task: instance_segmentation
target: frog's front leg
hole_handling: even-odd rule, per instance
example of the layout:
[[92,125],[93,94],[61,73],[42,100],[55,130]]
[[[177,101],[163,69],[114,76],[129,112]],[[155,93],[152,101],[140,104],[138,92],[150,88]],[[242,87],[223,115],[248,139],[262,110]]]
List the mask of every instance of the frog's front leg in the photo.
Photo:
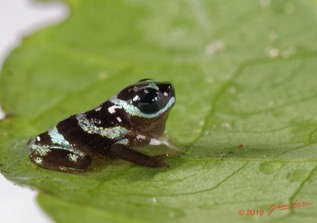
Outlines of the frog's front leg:
[[30,142],[31,153],[30,158],[33,163],[43,168],[63,171],[68,172],[80,171],[85,169],[89,166],[91,162],[91,158],[89,156],[73,147],[68,145],[60,145],[56,144],[50,145],[42,145]]
[[167,157],[164,153],[164,155],[150,156],[152,157],[143,154],[137,151],[133,150],[129,148],[123,144],[119,143],[116,143],[111,146],[110,150],[111,154],[117,158],[128,161],[138,164],[151,167],[159,167],[166,166],[166,163],[164,162]]

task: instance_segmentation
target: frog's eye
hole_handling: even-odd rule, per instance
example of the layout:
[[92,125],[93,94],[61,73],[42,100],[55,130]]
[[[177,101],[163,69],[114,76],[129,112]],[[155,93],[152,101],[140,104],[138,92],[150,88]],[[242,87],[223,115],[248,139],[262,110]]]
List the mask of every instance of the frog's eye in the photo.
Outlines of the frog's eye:
[[159,111],[162,107],[162,98],[160,93],[156,89],[150,88],[146,88],[139,91],[137,97],[136,105],[142,113],[149,114],[153,114]]

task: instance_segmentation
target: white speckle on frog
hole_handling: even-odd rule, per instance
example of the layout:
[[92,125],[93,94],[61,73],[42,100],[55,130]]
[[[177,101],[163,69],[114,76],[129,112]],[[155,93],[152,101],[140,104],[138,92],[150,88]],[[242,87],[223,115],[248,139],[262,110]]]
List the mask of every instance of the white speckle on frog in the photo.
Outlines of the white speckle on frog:
[[30,147],[32,151],[37,151],[40,155],[42,157],[48,156],[46,155],[51,151],[48,145],[42,145],[32,144]]
[[95,111],[100,111],[102,107],[103,106],[97,106],[99,107],[95,108]]
[[152,145],[161,145],[161,141],[160,141],[156,139],[153,138],[151,139],[149,144]]
[[136,101],[140,99],[141,98],[137,95],[131,100]]
[[34,162],[38,164],[42,164],[43,160],[41,157],[36,157],[34,160]]
[[66,171],[68,169],[64,166],[61,166],[58,168],[62,171]]
[[68,154],[68,156],[69,160],[73,162],[77,162],[79,157],[78,155],[74,154],[70,154],[72,153]]
[[110,114],[114,114],[116,111],[116,109],[120,109],[123,107],[120,106],[114,105],[110,107],[109,106],[108,110]]
[[146,137],[143,135],[139,135],[139,133],[136,137],[138,141],[139,140],[142,139],[143,141]]

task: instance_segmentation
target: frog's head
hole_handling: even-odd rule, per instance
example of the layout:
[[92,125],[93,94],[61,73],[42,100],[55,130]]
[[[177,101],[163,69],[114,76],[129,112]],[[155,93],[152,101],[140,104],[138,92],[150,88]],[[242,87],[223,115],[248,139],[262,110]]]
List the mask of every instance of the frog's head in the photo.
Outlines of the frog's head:
[[159,136],[163,134],[165,129],[165,123],[168,117],[169,112],[175,103],[176,99],[173,85],[169,82],[156,82],[150,79],[143,79],[133,85],[131,85],[122,90],[119,94],[111,99],[111,102],[117,105],[122,106],[130,120],[130,121],[135,127],[137,129],[143,133],[154,136]]

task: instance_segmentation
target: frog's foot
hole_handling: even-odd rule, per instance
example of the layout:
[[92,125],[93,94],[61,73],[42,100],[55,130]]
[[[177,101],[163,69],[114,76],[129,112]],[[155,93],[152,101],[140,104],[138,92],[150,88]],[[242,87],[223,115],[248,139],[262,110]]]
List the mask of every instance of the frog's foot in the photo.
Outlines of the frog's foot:
[[87,155],[79,151],[75,151],[68,147],[59,146],[51,148],[53,147],[36,145],[36,147],[31,148],[31,152],[30,159],[34,164],[43,168],[57,170],[66,172],[70,172],[81,171],[85,169],[89,166],[91,162],[91,158]]
[[130,149],[125,146],[121,144],[114,144],[111,148],[110,150],[112,155],[116,157],[117,158],[129,161],[138,164],[151,167],[159,167],[166,166],[165,160],[167,157],[167,155],[148,156],[141,153],[137,151]]

